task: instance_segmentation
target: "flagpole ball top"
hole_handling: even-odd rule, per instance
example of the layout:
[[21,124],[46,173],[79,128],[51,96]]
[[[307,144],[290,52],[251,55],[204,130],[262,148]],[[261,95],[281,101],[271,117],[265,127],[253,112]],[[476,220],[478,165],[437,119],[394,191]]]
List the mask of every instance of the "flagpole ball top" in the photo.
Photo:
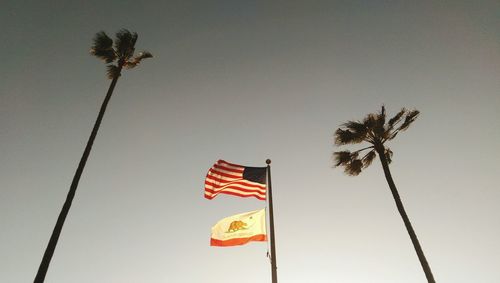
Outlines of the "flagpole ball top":
[[267,165],[271,164],[271,160],[270,159],[266,159],[266,164],[269,164]]

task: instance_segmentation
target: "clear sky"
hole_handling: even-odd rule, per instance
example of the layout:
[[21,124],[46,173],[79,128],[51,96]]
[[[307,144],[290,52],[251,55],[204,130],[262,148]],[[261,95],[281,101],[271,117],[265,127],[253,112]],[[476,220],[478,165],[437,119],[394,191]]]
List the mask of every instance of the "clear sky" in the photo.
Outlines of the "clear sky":
[[394,153],[391,172],[438,283],[500,283],[500,170],[500,1],[264,1],[258,4],[252,1],[3,1],[0,10],[0,52],[2,59],[0,66],[0,282],[19,283],[33,280],[108,85],[104,64],[88,54],[94,34],[102,29],[112,36],[122,27],[139,33],[137,49],[146,49],[156,55],[133,70],[122,73],[86,167],[45,282],[62,283],[104,282],[245,283],[271,282],[266,243],[255,243],[235,248],[213,248],[209,246],[210,227],[223,217],[264,207],[265,202],[222,195],[211,201],[203,198],[203,180],[208,169],[218,158],[249,166],[264,166],[267,158],[272,159],[279,282],[292,283],[407,283],[425,282],[424,274],[390,193],[378,160],[357,178],[344,175],[341,168],[332,169],[333,131],[342,123],[379,110],[383,103],[391,115],[403,107],[422,111],[414,125],[390,144]]

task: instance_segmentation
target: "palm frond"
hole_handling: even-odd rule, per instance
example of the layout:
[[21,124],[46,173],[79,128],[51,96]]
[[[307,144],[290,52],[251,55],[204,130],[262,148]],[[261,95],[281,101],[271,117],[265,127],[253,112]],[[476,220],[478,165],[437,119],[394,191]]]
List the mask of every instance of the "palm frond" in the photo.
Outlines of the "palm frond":
[[134,57],[136,61],[137,60],[140,61],[147,58],[152,58],[153,56],[150,52],[146,51],[142,51],[140,52]]
[[134,53],[135,49],[135,44],[137,40],[138,36],[136,32],[132,33],[128,30],[126,29],[122,29],[116,34],[115,47],[115,48],[118,54],[121,59],[126,60],[132,57]]
[[93,40],[93,44],[90,51],[91,54],[103,60],[107,63],[111,63],[112,62],[116,59],[116,55],[114,50],[113,47],[113,40],[107,36],[105,32],[101,31],[96,34]]
[[150,52],[146,51],[141,51],[140,53],[124,63],[124,67],[128,69],[134,68],[135,67],[144,59],[148,58],[152,58],[153,56]]
[[360,174],[362,170],[363,166],[362,160],[356,159],[354,160],[345,165],[345,170],[344,168],[345,173],[351,176],[356,176]]
[[376,156],[376,152],[373,148],[373,150],[369,151],[361,160],[363,164],[363,168],[367,168],[373,161]]
[[363,123],[367,129],[371,130],[375,127],[377,118],[375,114],[370,113],[363,119]]
[[363,137],[363,139],[365,138],[368,131],[366,126],[361,122],[357,121],[349,121],[341,125],[345,128],[349,130],[355,135],[359,136],[360,138]]
[[[409,111],[403,108],[390,119],[386,122],[386,113],[385,106],[382,106],[380,112],[366,115],[362,122],[358,121],[350,121],[341,125],[334,133],[334,140],[336,145],[356,144],[365,141],[372,145],[353,152],[345,150],[334,153],[335,167],[344,165],[346,174],[354,176],[359,174],[364,169],[371,165],[376,156],[380,153],[380,157],[390,163],[392,162],[393,152],[384,145],[386,141],[394,139],[400,131],[406,130],[418,116],[420,112],[416,110]],[[363,157],[359,157],[364,150],[370,150]]]
[[393,152],[388,148],[386,148],[384,154],[386,158],[388,163],[390,164],[392,162]]
[[105,63],[111,63],[116,59],[116,55],[113,49],[103,50],[95,49],[91,49],[90,53],[95,56],[105,61]]
[[398,131],[403,131],[409,128],[410,125],[415,121],[418,116],[420,112],[417,110],[411,110],[413,111],[409,111],[406,116],[404,121],[398,129]]
[[402,108],[395,116],[388,121],[388,128],[391,129],[398,123],[406,112],[407,110],[404,108]]
[[93,46],[99,49],[105,49],[112,48],[113,40],[103,31],[97,32],[93,39]]
[[109,79],[113,79],[119,76],[120,76],[120,69],[115,65],[108,65],[107,68],[107,75]]
[[358,157],[358,152],[342,151],[338,151],[340,152],[334,152],[333,157],[334,155],[335,163],[334,167],[343,166],[346,174],[353,176],[358,175],[361,171],[363,167],[363,163]]
[[333,166],[337,167],[340,166],[344,166],[351,162],[352,160],[357,158],[358,154],[356,153],[352,153],[349,151],[341,151],[337,152],[334,152],[333,157],[334,157],[335,165]]
[[362,142],[364,137],[354,133],[349,130],[345,130],[340,128],[339,129],[338,128],[334,134],[335,145],[339,145],[354,144]]
[[366,140],[368,132],[367,127],[362,123],[358,121],[349,121],[341,125],[341,129],[340,127],[335,133],[335,143],[338,145],[350,144],[354,144],[359,143]]

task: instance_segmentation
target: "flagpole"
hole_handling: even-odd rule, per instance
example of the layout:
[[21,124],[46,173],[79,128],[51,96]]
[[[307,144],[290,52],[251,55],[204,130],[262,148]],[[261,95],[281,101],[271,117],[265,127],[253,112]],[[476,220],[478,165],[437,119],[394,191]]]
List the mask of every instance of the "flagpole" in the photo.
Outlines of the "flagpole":
[[272,283],[277,283],[277,267],[276,254],[275,243],[274,222],[274,218],[273,207],[272,196],[271,173],[271,168],[270,166],[271,160],[267,158],[266,162],[267,166],[267,176],[268,180],[267,184],[268,188],[268,203],[269,207],[270,229],[270,236],[271,258],[271,265],[272,279]]

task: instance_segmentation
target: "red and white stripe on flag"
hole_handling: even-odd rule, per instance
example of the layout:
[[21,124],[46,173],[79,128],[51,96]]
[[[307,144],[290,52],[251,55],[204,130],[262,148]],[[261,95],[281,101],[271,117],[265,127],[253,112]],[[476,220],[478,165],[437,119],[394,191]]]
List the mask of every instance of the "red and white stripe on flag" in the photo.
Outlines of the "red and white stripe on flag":
[[[235,164],[229,163],[223,160],[218,160],[209,170],[206,176],[205,183],[205,198],[212,199],[219,194],[227,194],[242,197],[256,197],[257,199],[264,200],[266,199],[266,184],[258,182],[245,178],[245,170],[250,170],[256,167],[247,167]],[[265,174],[264,168],[259,168]]]

